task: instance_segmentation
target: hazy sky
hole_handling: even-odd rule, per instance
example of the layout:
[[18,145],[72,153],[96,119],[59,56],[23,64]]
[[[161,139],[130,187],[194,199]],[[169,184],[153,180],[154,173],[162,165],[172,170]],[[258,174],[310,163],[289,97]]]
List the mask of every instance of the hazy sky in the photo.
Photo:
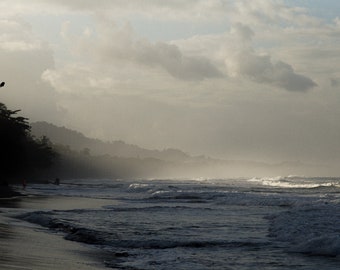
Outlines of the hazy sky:
[[293,1],[267,0],[89,0],[0,0],[0,40],[1,80],[6,81],[6,87],[1,89],[0,100],[12,109],[20,108],[31,121],[46,121],[78,130],[89,136],[107,140],[122,140],[145,147],[161,149],[171,147],[179,148],[191,154],[202,154],[230,159],[245,159],[275,162],[287,160],[323,163],[335,163],[340,161],[340,0]]

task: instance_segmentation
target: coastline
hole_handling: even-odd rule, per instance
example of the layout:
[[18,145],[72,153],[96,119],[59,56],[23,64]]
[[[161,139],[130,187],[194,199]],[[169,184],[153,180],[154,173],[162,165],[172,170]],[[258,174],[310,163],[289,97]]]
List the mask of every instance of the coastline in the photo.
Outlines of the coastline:
[[[61,269],[72,269],[96,270],[107,269],[105,266],[105,254],[99,250],[81,243],[69,241],[65,240],[62,235],[51,231],[38,225],[29,223],[12,217],[21,211],[33,211],[53,209],[53,204],[57,208],[64,208],[72,202],[72,198],[36,197],[25,196],[21,197],[7,197],[12,194],[17,194],[17,192],[12,190],[14,193],[6,193],[6,197],[1,197],[0,202],[0,269],[30,269],[34,270]],[[66,201],[61,205],[62,200]]]
[[[6,185],[0,185],[0,199],[5,199],[5,198],[7,199],[12,198],[17,196],[21,196],[23,195],[19,192],[13,190],[10,186]],[[0,206],[1,208],[1,203]]]

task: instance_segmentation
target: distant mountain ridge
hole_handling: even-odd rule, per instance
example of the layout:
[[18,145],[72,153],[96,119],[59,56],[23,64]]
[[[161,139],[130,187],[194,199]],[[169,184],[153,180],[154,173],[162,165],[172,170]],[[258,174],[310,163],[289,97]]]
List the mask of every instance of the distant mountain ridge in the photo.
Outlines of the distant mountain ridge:
[[[204,156],[191,156],[178,149],[153,150],[145,149],[135,145],[128,144],[122,141],[105,142],[97,139],[89,138],[79,132],[64,127],[60,127],[46,122],[36,122],[31,124],[31,134],[37,137],[46,136],[57,146],[63,146],[59,149],[68,149],[72,151],[61,151],[65,162],[56,170],[59,174],[67,168],[71,171],[75,169],[72,164],[78,164],[78,174],[71,177],[83,177],[92,175],[94,178],[97,172],[102,172],[97,175],[102,175],[106,171],[105,177],[206,177],[211,178],[268,176],[289,175],[329,175],[327,166],[306,164],[298,161],[289,161],[270,164],[258,161],[234,160],[225,160],[212,158]],[[96,164],[92,169],[87,169]],[[81,176],[79,170],[83,173]],[[69,174],[64,177],[70,177]],[[78,154],[74,153],[75,150]]]
[[31,124],[31,134],[37,137],[47,136],[53,144],[59,144],[69,146],[72,150],[81,151],[85,151],[89,150],[91,154],[98,155],[107,155],[126,158],[154,158],[166,161],[186,161],[191,159],[192,157],[180,150],[175,149],[155,150],[144,149],[136,145],[128,144],[122,141],[105,142],[98,139],[89,138],[77,131],[63,127],[59,127],[50,123],[44,122],[35,122]]

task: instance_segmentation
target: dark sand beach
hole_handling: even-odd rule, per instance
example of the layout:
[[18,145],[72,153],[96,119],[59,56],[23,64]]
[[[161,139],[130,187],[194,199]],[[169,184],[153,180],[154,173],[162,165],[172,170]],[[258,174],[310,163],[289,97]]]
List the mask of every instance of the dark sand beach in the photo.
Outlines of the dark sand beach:
[[[53,197],[36,197],[24,196],[22,197],[5,198],[0,199],[0,269],[72,269],[106,269],[104,264],[105,258],[102,253],[92,247],[76,242],[68,241],[63,239],[62,235],[54,233],[45,228],[11,217],[24,209],[31,211],[49,209],[65,209],[76,206],[85,206],[89,203],[84,199],[80,199]],[[99,206],[101,202],[95,202]]]

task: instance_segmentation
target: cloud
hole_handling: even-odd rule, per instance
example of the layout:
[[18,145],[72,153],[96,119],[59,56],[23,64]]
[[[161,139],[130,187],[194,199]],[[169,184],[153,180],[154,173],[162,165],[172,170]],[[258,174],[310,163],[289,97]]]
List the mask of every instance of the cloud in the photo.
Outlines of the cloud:
[[30,26],[26,23],[20,20],[14,19],[0,19],[0,49],[11,51],[29,51],[38,50],[43,48],[43,42],[38,39],[32,34]]
[[23,115],[30,118],[30,120],[41,119],[58,122],[59,112],[57,106],[57,100],[54,89],[41,79],[41,74],[48,68],[54,68],[54,62],[52,50],[43,42],[33,34],[29,25],[17,19],[4,19],[0,20],[0,27],[1,31],[0,40],[0,60],[1,64],[0,68],[1,80],[6,82],[5,87],[1,89],[1,102],[4,102],[10,109],[22,109]]
[[130,64],[157,69],[161,69],[176,79],[185,80],[201,80],[209,78],[216,78],[224,76],[209,58],[198,55],[187,55],[182,52],[179,47],[174,44],[163,42],[151,42],[144,38],[139,38],[135,33],[130,25],[119,27],[109,20],[102,20],[94,30],[97,36],[91,36],[89,28],[81,38],[74,36],[69,36],[67,29],[70,27],[69,23],[65,24],[62,31],[62,36],[70,41],[73,45],[76,44],[73,50],[78,54],[86,55],[95,59],[99,62],[104,63],[109,66],[120,64]]
[[240,23],[235,23],[232,28],[231,30],[231,34],[242,42],[250,42],[253,38],[255,34],[252,29],[248,26],[244,24]]
[[296,6],[291,6],[285,3],[285,1],[261,0],[254,0],[250,1],[246,0],[242,0],[238,1],[234,1],[234,6],[235,10],[234,14],[232,18],[234,22],[241,22],[246,24],[269,27],[278,27],[280,28],[284,27],[297,26],[306,26],[311,27],[316,26],[320,26],[321,20],[312,16],[308,15],[308,9]]
[[312,80],[305,76],[296,73],[290,65],[281,61],[273,62],[269,55],[259,55],[250,51],[240,51],[234,55],[233,60],[228,59],[227,64],[229,68],[229,71],[232,76],[242,76],[259,83],[268,84],[285,89],[289,91],[302,92],[309,90],[318,85]]
[[[85,11],[105,13],[111,13],[117,18],[125,18],[130,16],[148,18],[154,20],[156,19],[162,21],[162,20],[179,21],[202,21],[221,20],[225,11],[229,9],[230,4],[229,1],[221,0],[211,0],[207,1],[203,0],[188,0],[184,1],[180,0],[165,1],[153,0],[146,0],[142,1],[138,0],[99,0],[95,1],[89,0],[74,0],[70,1],[66,0],[52,0],[47,3],[65,10],[76,11]],[[36,0],[33,2],[38,3],[39,6],[46,5],[46,1],[42,0]],[[53,10],[46,8],[46,12],[53,12]]]
[[136,62],[151,66],[159,66],[165,70],[174,77],[183,80],[201,80],[207,78],[214,78],[222,76],[221,72],[211,63],[209,59],[202,57],[185,56],[176,45],[169,44],[162,42],[158,42],[154,44],[150,43],[139,44],[142,46],[134,46],[132,53]]
[[237,23],[232,29],[231,33],[236,41],[238,39],[241,46],[226,59],[226,65],[230,76],[248,78],[258,83],[269,84],[289,91],[302,92],[309,90],[317,85],[313,80],[305,76],[295,72],[292,66],[280,60],[273,62],[269,54],[262,54],[256,53],[252,46],[251,42],[254,35],[254,33],[250,27],[241,23]]
[[340,79],[338,78],[330,78],[330,83],[331,87],[335,88],[340,86]]

